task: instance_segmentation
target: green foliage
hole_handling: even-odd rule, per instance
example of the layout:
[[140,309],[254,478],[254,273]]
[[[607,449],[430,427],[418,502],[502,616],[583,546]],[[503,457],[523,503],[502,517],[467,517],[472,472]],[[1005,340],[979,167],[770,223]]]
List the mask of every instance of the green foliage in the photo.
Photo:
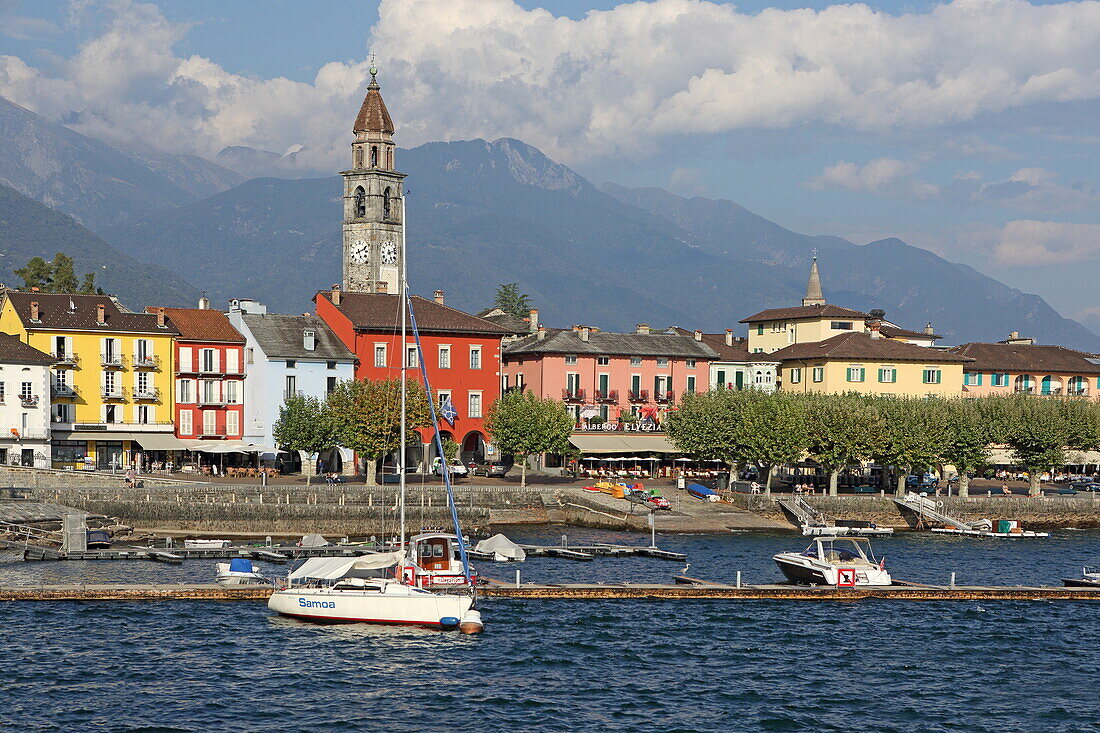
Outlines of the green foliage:
[[1037,496],[1040,492],[1039,477],[1042,472],[1066,464],[1068,450],[1083,450],[1096,447],[1100,440],[1100,408],[1091,401],[1069,398],[1036,397],[1028,395],[1014,395],[993,403],[1004,429],[1003,440],[1013,451],[1016,460],[1029,471],[1030,487],[1029,493]]
[[448,462],[456,460],[462,446],[451,438],[445,438],[441,441],[444,456]]
[[988,399],[973,400],[957,398],[943,402],[945,429],[944,439],[940,453],[943,461],[954,466],[959,473],[959,496],[968,496],[969,480],[968,472],[976,471],[989,461],[989,443],[997,442],[998,430],[997,423],[992,419],[986,406]]
[[875,457],[881,465],[896,467],[898,492],[903,494],[906,478],[913,469],[923,470],[936,464],[942,454],[947,441],[947,415],[941,400],[907,398],[871,399],[870,404],[878,413],[882,429],[881,438],[876,447]]
[[573,426],[573,418],[566,407],[556,400],[540,398],[528,391],[513,391],[502,396],[490,406],[486,419],[486,427],[501,450],[522,460],[521,484],[526,485],[527,456],[544,452],[565,453],[570,449],[569,439]]
[[30,259],[25,267],[13,271],[15,275],[23,279],[24,285],[21,290],[28,291],[34,288],[44,291],[49,292],[52,284],[52,266],[41,257],[36,256]]
[[73,259],[64,253],[57,252],[52,263],[52,291],[60,293],[74,293],[78,290],[79,284],[74,268]]
[[[273,438],[282,449],[305,452],[314,460],[320,452],[333,448],[337,444],[335,427],[328,406],[315,397],[307,396],[295,396],[288,399],[280,409],[279,417],[273,425]],[[307,471],[307,484],[309,475],[313,471]]]
[[743,461],[746,452],[742,420],[746,402],[752,398],[749,391],[714,390],[703,393],[690,393],[684,394],[676,410],[670,412],[663,422],[668,439],[680,450],[702,460],[718,460],[726,462],[732,468]]
[[871,459],[881,448],[884,437],[884,420],[871,399],[852,395],[808,395],[807,400],[809,442],[808,451],[829,473],[829,489],[831,494],[836,494],[838,473],[843,469]]
[[103,289],[95,284],[95,272],[89,272],[84,274],[83,282],[79,290],[80,294],[92,295],[94,294],[103,295],[104,293]]
[[492,306],[499,308],[516,317],[523,318],[529,315],[531,305],[529,295],[519,293],[518,283],[499,284]]
[[766,491],[770,493],[773,470],[776,466],[797,462],[807,449],[810,439],[807,416],[806,401],[798,396],[780,393],[771,396],[753,389],[743,393],[750,397],[742,403],[742,420],[740,432],[741,458],[764,469]]
[[73,293],[94,294],[103,292],[96,288],[94,282],[94,272],[85,273],[82,287],[77,277],[73,259],[62,252],[57,252],[51,263],[38,256],[32,257],[25,266],[13,271],[16,276],[22,279],[24,284],[19,289],[23,291],[29,291],[35,288],[42,292],[55,293]]

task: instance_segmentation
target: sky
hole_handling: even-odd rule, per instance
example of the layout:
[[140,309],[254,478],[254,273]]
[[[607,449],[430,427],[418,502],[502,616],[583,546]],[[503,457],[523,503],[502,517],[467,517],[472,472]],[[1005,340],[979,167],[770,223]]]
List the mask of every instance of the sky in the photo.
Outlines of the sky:
[[321,175],[342,168],[353,118],[364,93],[372,52],[401,146],[436,140],[513,137],[531,144],[594,181],[667,188],[682,195],[726,198],[797,232],[840,235],[861,244],[893,235],[1043,297],[1070,318],[1100,311],[1100,2],[1024,2],[1020,0],[852,3],[676,0],[624,3],[601,0],[327,0],[323,3],[283,0],[98,0],[0,0],[0,95],[89,135],[124,145],[214,156],[227,145],[245,145],[281,153],[298,150],[297,165]]

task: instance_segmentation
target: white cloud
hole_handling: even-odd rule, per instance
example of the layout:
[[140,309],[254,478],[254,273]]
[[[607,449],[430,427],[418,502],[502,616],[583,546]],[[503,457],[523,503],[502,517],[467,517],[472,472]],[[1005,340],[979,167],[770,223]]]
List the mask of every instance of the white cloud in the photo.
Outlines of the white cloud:
[[939,195],[938,187],[910,178],[916,167],[913,163],[884,157],[872,160],[863,166],[843,160],[825,169],[821,175],[808,183],[809,187],[817,190],[828,189],[838,189],[869,194],[902,196],[921,199],[934,198]]
[[1085,262],[1100,259],[1100,224],[1089,224],[1026,220],[1015,220],[1007,223],[1002,229],[994,246],[994,253],[1002,264],[1013,266],[1042,265]]
[[[1093,1],[1032,5],[1020,0],[956,0],[924,12],[893,16],[862,5],[832,5],[819,11],[768,9],[750,16],[730,5],[696,0],[662,0],[625,4],[575,20],[540,9],[526,10],[511,0],[382,0],[371,44],[382,61],[381,81],[404,146],[435,139],[510,136],[522,139],[569,163],[609,156],[651,157],[669,152],[662,144],[681,136],[757,127],[780,129],[798,125],[830,125],[866,132],[934,128],[1019,106],[1100,99],[1100,3]],[[0,56],[0,95],[94,134],[124,141],[137,138],[165,148],[210,155],[227,145],[247,145],[275,150],[304,145],[300,159],[330,170],[345,156],[350,124],[365,87],[367,62],[329,62],[307,83],[235,75],[208,58],[180,56],[175,50],[188,27],[168,21],[155,7],[130,0],[74,4],[74,14],[105,18],[105,27],[56,71],[42,71],[13,56]]]

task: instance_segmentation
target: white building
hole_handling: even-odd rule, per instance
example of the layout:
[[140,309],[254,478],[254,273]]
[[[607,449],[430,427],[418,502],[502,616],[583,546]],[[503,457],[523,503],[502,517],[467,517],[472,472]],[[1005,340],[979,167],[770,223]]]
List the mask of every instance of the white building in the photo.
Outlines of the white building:
[[10,334],[0,333],[0,464],[49,468],[51,464],[50,433],[51,395],[50,367],[56,362],[53,357],[26,344]]

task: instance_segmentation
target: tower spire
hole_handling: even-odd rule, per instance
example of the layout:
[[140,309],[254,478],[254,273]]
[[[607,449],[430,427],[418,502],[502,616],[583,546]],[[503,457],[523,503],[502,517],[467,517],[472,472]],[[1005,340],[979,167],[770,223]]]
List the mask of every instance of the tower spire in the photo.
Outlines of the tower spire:
[[805,296],[802,300],[802,305],[806,306],[825,305],[826,302],[823,296],[817,260],[817,249],[813,249],[813,258]]

